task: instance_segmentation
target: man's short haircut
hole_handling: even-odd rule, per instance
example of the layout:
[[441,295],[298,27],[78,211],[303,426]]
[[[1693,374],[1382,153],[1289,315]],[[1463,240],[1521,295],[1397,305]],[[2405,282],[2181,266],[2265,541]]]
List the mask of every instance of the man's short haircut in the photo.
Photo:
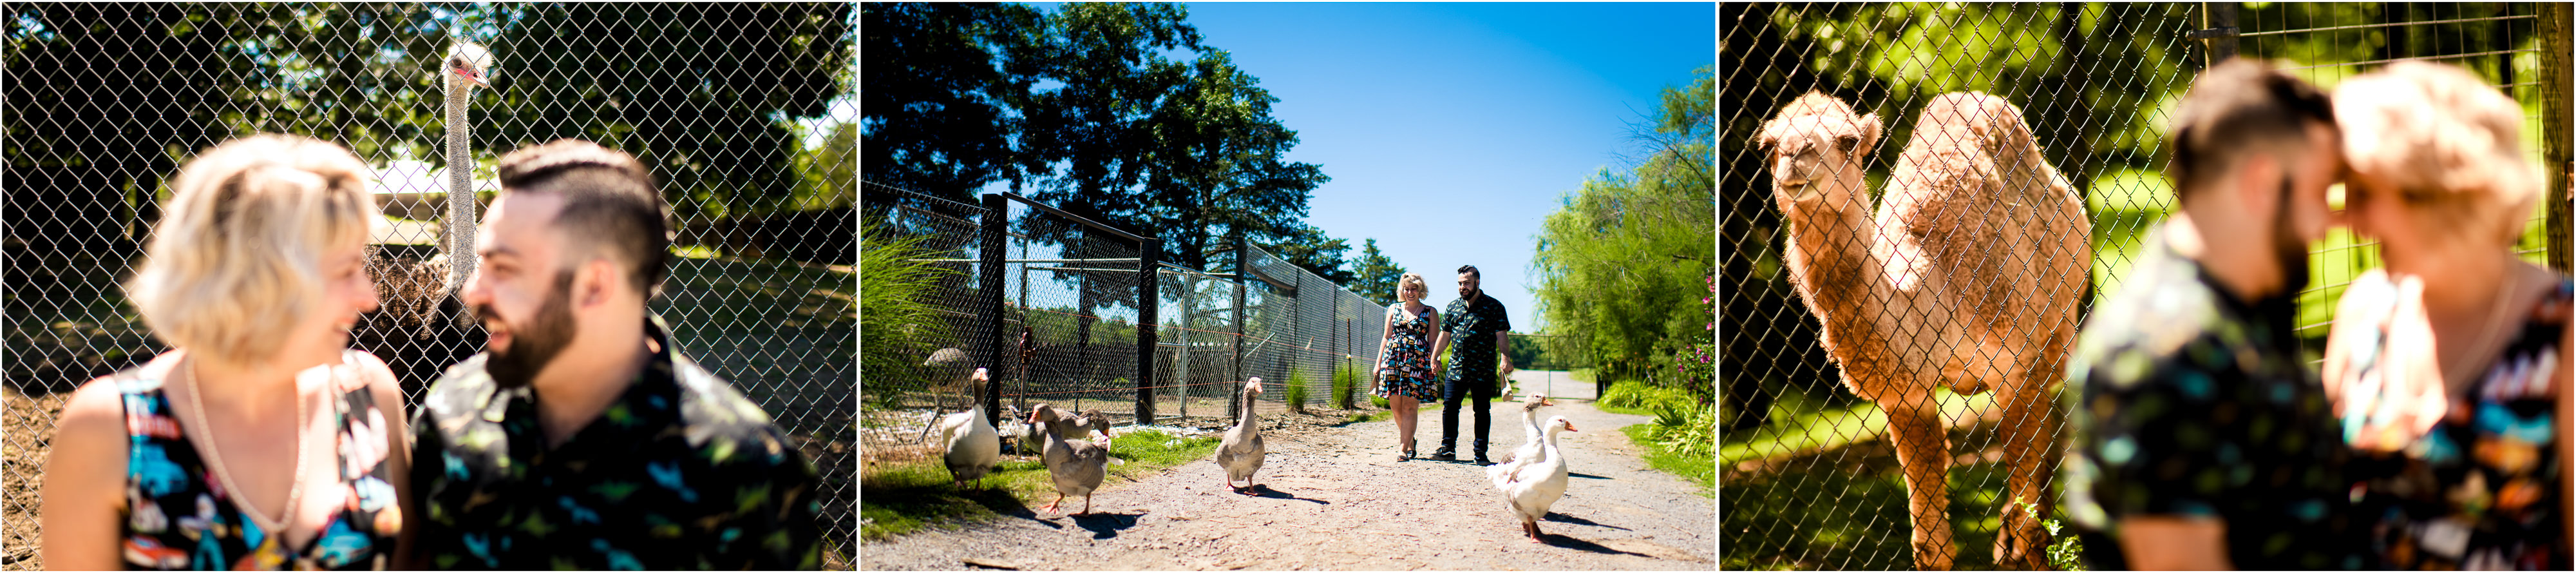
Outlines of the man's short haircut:
[[667,273],[671,237],[669,209],[648,169],[631,155],[580,139],[563,139],[518,150],[501,158],[497,170],[503,193],[548,193],[562,197],[565,202],[552,223],[576,258],[604,254],[626,266],[631,285],[648,300],[656,296]]
[[2249,152],[2308,148],[2307,125],[2320,121],[2330,128],[2336,124],[2331,98],[2309,83],[2276,71],[2268,63],[2237,57],[2204,71],[2195,81],[2179,107],[2169,135],[2170,153],[2169,174],[2177,187],[2177,201],[2190,201],[2196,190],[2211,185],[2232,170]]
[[249,363],[267,359],[326,289],[321,260],[330,249],[364,245],[378,210],[367,188],[368,168],[348,150],[333,143],[296,135],[260,134],[229,141],[203,151],[178,170],[162,208],[164,214],[151,233],[142,264],[126,285],[126,295],[152,333],[167,344],[231,362]]
[[1474,275],[1477,279],[1481,280],[1481,273],[1474,265],[1465,265],[1458,268],[1457,273],[1460,274]]

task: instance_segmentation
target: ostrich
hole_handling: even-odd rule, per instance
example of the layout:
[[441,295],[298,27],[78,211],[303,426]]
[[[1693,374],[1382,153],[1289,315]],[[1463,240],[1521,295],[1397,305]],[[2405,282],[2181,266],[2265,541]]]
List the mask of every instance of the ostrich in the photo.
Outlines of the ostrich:
[[[2001,98],[1975,92],[1938,95],[1922,112],[1912,139],[1902,153],[1873,220],[1862,166],[1881,133],[1877,115],[1861,116],[1835,98],[1815,91],[1796,99],[1763,125],[1757,143],[1768,150],[1774,199],[1791,229],[1785,259],[1798,295],[1822,323],[1822,346],[1841,364],[1845,386],[1884,409],[1909,495],[1915,567],[1948,570],[1956,551],[1947,520],[1946,473],[1950,462],[1944,422],[1933,392],[1938,385],[1966,395],[1993,389],[2003,407],[2002,431],[2009,468],[2008,488],[2015,500],[2046,504],[2058,416],[2052,398],[2076,330],[2078,303],[2087,289],[2091,231],[2079,195],[2042,156],[2018,109]],[[2023,505],[2008,505],[1994,549],[1997,565],[2044,567],[2045,534]]]
[[477,223],[475,196],[472,188],[471,171],[474,164],[470,147],[470,119],[467,108],[470,91],[475,86],[490,88],[483,78],[492,59],[488,49],[471,42],[459,41],[450,48],[443,62],[449,180],[447,195],[450,209],[446,222],[446,252],[450,266],[446,290],[452,293],[462,286],[476,268],[473,234]]

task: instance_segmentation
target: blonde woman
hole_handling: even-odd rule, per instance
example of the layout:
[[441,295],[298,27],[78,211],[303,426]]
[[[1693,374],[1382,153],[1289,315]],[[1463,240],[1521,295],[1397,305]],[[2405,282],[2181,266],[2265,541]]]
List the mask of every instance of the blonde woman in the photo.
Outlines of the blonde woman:
[[1384,318],[1380,359],[1375,370],[1380,381],[1373,394],[1387,399],[1398,428],[1401,451],[1395,458],[1399,463],[1416,457],[1415,438],[1420,402],[1438,400],[1441,386],[1433,379],[1431,346],[1432,334],[1440,331],[1440,317],[1437,310],[1421,301],[1428,293],[1427,281],[1416,273],[1406,273],[1398,280],[1397,295],[1401,302],[1389,308]]
[[377,216],[360,161],[338,145],[299,136],[256,135],[209,148],[179,171],[140,268],[125,289],[147,326],[171,349],[139,367],[95,379],[73,393],[62,414],[42,485],[43,562],[55,570],[384,568],[402,525],[408,455],[401,394],[389,369],[374,356],[347,348],[350,328],[378,303],[364,265],[369,222]]
[[2341,298],[2321,373],[2357,462],[2352,468],[2358,511],[2381,569],[2569,569],[2567,514],[2570,402],[2569,278],[2517,259],[2511,250],[2546,180],[2522,148],[2523,107],[2466,70],[2442,64],[2402,62],[2344,81],[2333,97],[2349,163],[2345,222],[2358,234],[2378,241],[2387,267],[2358,276]]

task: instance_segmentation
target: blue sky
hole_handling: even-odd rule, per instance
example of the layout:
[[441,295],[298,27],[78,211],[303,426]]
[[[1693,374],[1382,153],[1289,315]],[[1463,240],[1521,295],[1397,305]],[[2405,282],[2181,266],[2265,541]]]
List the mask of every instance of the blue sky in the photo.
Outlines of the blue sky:
[[1315,190],[1307,222],[1350,242],[1355,257],[1363,239],[1372,238],[1398,263],[1430,280],[1436,305],[1454,299],[1454,269],[1465,263],[1479,266],[1487,292],[1504,303],[1518,332],[1539,328],[1530,266],[1539,226],[1582,181],[1602,168],[1623,169],[1642,151],[1630,125],[1650,122],[1664,88],[1684,86],[1715,59],[1715,8],[1710,3],[1191,3],[1188,16],[1210,47],[1231,51],[1235,63],[1279,99],[1273,114],[1301,137],[1289,160],[1318,164],[1333,180]]

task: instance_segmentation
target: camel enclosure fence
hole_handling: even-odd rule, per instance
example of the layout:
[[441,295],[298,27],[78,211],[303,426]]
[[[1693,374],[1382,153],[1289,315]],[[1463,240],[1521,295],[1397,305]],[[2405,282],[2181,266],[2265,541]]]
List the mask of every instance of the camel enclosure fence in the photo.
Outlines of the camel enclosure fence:
[[[1010,411],[1024,415],[1040,403],[1071,411],[1100,410],[1119,424],[1202,427],[1232,422],[1243,383],[1254,376],[1264,379],[1263,397],[1255,406],[1266,412],[1289,408],[1290,385],[1305,385],[1306,406],[1327,407],[1336,373],[1363,370],[1375,361],[1384,308],[1250,243],[1235,240],[1215,259],[1232,263],[1221,273],[1158,262],[1159,239],[1090,220],[1011,193],[989,193],[974,205],[862,180],[867,241],[917,240],[913,260],[932,266],[928,288],[920,296],[937,318],[912,326],[919,340],[900,344],[870,342],[862,351],[862,445],[868,460],[917,458],[940,450],[932,424],[940,413],[963,411],[972,400],[1006,428]],[[975,366],[988,368],[995,385],[971,389],[965,379]],[[1367,392],[1365,377],[1352,374],[1354,394]]]
[[[1983,91],[2019,105],[2045,158],[2083,195],[2093,254],[2083,306],[2118,287],[2154,226],[2176,207],[2164,169],[2164,128],[2194,75],[2211,61],[2235,57],[2265,58],[2322,87],[2399,59],[2424,59],[2466,67],[2524,105],[2527,149],[2549,174],[2548,192],[2515,249],[2527,259],[2566,273],[2570,140],[2569,9],[2565,4],[2049,3],[1724,3],[1720,7],[1721,162],[1722,329],[1720,486],[1722,568],[1914,569],[1905,489],[1879,408],[1853,395],[1819,341],[1819,322],[1797,298],[1783,257],[1789,229],[1772,199],[1766,157],[1753,139],[1765,120],[1804,93],[1821,90],[1881,119],[1886,133],[1865,160],[1871,190],[1881,189],[1925,106],[1944,92]],[[1951,519],[1959,568],[1984,568],[2006,503],[2001,409],[1991,393],[1966,395],[1937,394],[1949,435]],[[2312,280],[2299,291],[2298,335],[2311,363],[2319,359],[2337,298],[2351,278],[2380,264],[2374,245],[2339,229],[2309,251]]]
[[490,48],[489,88],[464,93],[473,198],[488,208],[495,160],[513,149],[562,138],[588,139],[635,155],[650,168],[672,208],[676,234],[669,277],[650,309],[669,321],[679,349],[757,402],[821,473],[825,566],[854,565],[856,518],[856,10],[853,4],[560,4],[556,3],[146,4],[11,3],[0,19],[6,30],[5,251],[6,341],[6,551],[0,569],[39,569],[38,488],[60,404],[85,380],[141,364],[166,349],[145,327],[123,296],[178,167],[206,147],[256,132],[306,135],[346,146],[367,164],[382,218],[372,223],[369,267],[382,306],[354,330],[352,345],[387,360],[401,380],[409,410],[444,367],[482,350],[483,334],[448,295],[444,240],[450,229],[446,98],[440,62],[456,39]]

